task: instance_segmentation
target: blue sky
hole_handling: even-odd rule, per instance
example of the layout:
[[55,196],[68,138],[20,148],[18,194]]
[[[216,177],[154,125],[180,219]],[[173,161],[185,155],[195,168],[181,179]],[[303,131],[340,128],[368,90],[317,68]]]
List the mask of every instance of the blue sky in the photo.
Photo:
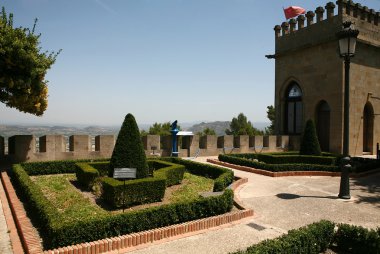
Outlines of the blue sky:
[[[96,125],[120,125],[127,113],[132,113],[140,124],[177,120],[181,122],[228,120],[242,112],[253,122],[266,122],[266,106],[274,104],[274,60],[267,60],[264,55],[274,53],[274,26],[284,21],[283,6],[296,5],[312,10],[319,6],[325,6],[328,1],[231,0],[49,0],[2,0],[0,4],[5,6],[7,12],[13,12],[15,26],[32,27],[34,18],[38,18],[37,32],[41,34],[41,47],[45,50],[63,50],[46,76],[49,81],[49,107],[42,117],[22,113],[0,104],[1,124],[21,123],[26,124],[73,124]],[[364,0],[359,3],[380,11],[380,0]]]

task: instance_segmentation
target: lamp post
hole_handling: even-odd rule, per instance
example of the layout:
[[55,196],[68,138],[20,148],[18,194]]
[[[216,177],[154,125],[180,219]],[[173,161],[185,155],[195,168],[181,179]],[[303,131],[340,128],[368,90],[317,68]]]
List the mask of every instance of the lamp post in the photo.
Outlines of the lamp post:
[[345,69],[344,101],[344,120],[343,143],[343,154],[344,158],[342,159],[341,166],[342,169],[340,185],[340,189],[338,197],[342,199],[350,199],[349,174],[351,167],[350,163],[349,148],[349,90],[350,64],[350,60],[355,54],[356,42],[359,31],[354,29],[352,21],[347,21],[343,23],[343,29],[336,34],[339,40],[340,57],[344,59]]

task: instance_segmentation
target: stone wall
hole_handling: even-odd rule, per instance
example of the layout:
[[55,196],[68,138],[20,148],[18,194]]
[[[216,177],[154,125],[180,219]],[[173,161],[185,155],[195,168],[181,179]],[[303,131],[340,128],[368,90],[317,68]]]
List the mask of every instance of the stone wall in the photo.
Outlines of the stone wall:
[[296,82],[302,90],[303,113],[302,118],[304,124],[309,118],[318,122],[317,115],[317,109],[321,102],[327,102],[330,108],[329,145],[331,152],[341,153],[343,146],[343,108],[344,86],[344,61],[338,57],[338,41],[335,33],[342,29],[342,23],[347,20],[353,21],[356,29],[360,31],[355,55],[352,59],[350,77],[350,141],[349,146],[351,155],[361,155],[363,151],[363,111],[366,103],[370,103],[374,110],[373,146],[372,151],[375,151],[376,142],[380,142],[380,124],[378,115],[380,114],[380,77],[380,13],[359,4],[344,0],[337,0],[337,8],[333,2],[327,3],[325,7],[319,7],[314,11],[310,11],[303,15],[275,27],[275,42],[276,46],[275,57],[276,62],[275,69],[275,93],[276,121],[276,134],[287,135],[285,130],[286,92],[291,82]]
[[[9,152],[7,156],[13,162],[63,160],[110,158],[116,141],[114,135],[100,135],[95,137],[95,145],[90,143],[91,138],[87,135],[76,135],[70,136],[67,143],[66,138],[62,135],[48,135],[37,138],[32,135],[16,135],[8,139]],[[255,136],[254,137],[244,136],[235,137],[228,135],[218,137],[211,135],[199,137],[198,135],[182,137],[178,149],[180,157],[209,156],[216,156],[222,153],[247,153],[276,152],[299,149],[299,136]],[[157,135],[149,135],[142,137],[143,145],[147,156],[171,156],[171,136],[166,136],[162,138]],[[4,150],[4,139],[0,136],[0,152]],[[4,155],[0,153],[0,157]]]

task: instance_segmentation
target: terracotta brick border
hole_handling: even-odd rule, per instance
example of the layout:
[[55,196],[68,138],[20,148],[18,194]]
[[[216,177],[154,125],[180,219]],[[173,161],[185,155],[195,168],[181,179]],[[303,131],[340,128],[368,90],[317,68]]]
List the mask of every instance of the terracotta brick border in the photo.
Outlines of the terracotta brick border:
[[[273,172],[265,170],[253,168],[252,167],[242,166],[225,162],[222,162],[218,160],[212,159],[207,159],[207,162],[218,165],[234,169],[252,173],[273,177],[277,177],[298,176],[323,176],[340,177],[342,173],[338,172],[315,171],[293,171],[277,172]],[[358,178],[367,176],[373,174],[380,173],[380,169],[373,169],[375,170],[370,170],[366,172],[354,174],[352,173],[351,172],[350,177],[354,178]]]
[[12,212],[13,216],[19,235],[22,244],[25,252],[29,254],[38,254],[43,253],[41,243],[36,231],[27,215],[25,210],[21,202],[18,198],[14,189],[6,172],[1,172],[1,178],[2,182],[6,195],[8,199],[8,203]]
[[[137,247],[137,246],[183,235],[213,228],[240,220],[254,215],[254,211],[250,209],[236,211],[220,215],[196,220],[188,222],[131,234],[88,242],[56,249],[52,250],[43,251],[38,235],[26,214],[22,204],[18,198],[7,174],[8,173],[2,172],[1,177],[18,230],[22,242],[26,253],[35,254],[39,253],[48,254],[87,254],[110,253],[123,253]],[[230,187],[233,190],[235,190],[240,186],[248,181],[247,178],[241,178],[234,182]],[[235,197],[233,202],[244,208],[240,203],[239,199]]]

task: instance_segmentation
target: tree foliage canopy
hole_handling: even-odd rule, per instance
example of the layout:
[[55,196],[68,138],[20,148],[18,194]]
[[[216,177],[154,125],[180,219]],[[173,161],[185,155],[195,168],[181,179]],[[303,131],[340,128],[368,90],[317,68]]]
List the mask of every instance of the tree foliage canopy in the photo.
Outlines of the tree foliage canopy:
[[[171,123],[169,122],[161,123],[157,123],[157,122],[150,126],[149,130],[147,134],[152,135],[157,135],[164,136],[171,135],[170,128]],[[179,125],[178,124],[177,127],[180,131],[181,129]]]
[[47,107],[47,103],[48,89],[45,77],[47,71],[55,61],[59,53],[51,52],[41,52],[39,40],[40,36],[33,33],[38,19],[36,19],[32,30],[23,27],[13,28],[13,14],[7,15],[3,6],[0,18],[0,101],[6,104],[7,107],[15,108],[23,112],[41,116]]
[[202,136],[212,135],[216,135],[216,134],[215,130],[208,127],[206,127],[206,128],[202,130],[203,131],[197,133],[197,135]]
[[264,133],[256,128],[254,128],[251,122],[247,120],[247,117],[242,113],[240,113],[237,118],[235,116],[232,120],[230,125],[230,129],[227,129],[226,132],[227,135],[232,135],[236,136],[243,135],[247,135],[252,136],[257,135],[261,135]]
[[270,120],[271,124],[266,128],[265,129],[265,134],[268,135],[272,135],[274,134],[275,122],[275,109],[273,105],[269,105],[271,106],[267,106],[267,118]]

